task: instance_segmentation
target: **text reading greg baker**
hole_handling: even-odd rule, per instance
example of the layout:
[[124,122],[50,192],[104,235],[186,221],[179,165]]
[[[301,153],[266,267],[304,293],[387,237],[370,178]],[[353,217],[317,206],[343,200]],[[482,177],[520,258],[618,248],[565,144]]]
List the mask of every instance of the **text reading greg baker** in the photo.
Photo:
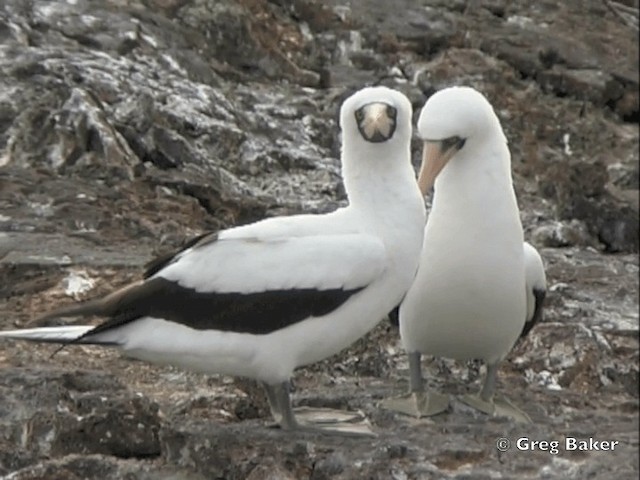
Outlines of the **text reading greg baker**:
[[563,441],[559,440],[542,440],[532,439],[528,437],[520,437],[514,443],[508,439],[503,437],[498,439],[496,443],[497,450],[504,452],[510,449],[513,444],[515,444],[515,448],[520,451],[544,451],[556,456],[561,451],[613,451],[621,443],[616,440],[597,440],[592,437],[584,439],[568,436],[566,436]]

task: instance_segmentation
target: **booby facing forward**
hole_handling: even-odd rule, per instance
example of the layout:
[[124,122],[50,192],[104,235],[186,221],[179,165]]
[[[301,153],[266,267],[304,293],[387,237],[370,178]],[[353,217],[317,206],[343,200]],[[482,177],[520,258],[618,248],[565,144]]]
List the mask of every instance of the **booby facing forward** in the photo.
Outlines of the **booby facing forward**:
[[523,232],[511,175],[510,155],[506,139],[494,110],[484,96],[472,88],[454,87],[437,92],[428,100],[420,114],[418,131],[425,144],[418,182],[423,195],[434,186],[433,202],[426,226],[423,248],[416,278],[400,306],[399,319],[402,343],[409,356],[411,394],[384,402],[386,407],[419,417],[437,414],[448,407],[448,398],[433,391],[427,394],[421,372],[421,353],[461,360],[482,359],[487,365],[486,379],[480,395],[463,397],[464,402],[488,414],[505,415],[525,422],[529,418],[503,398],[494,398],[497,367],[519,337],[527,333],[540,316],[546,285],[543,263],[537,251],[523,240]]
[[421,249],[425,211],[410,160],[411,104],[403,94],[381,86],[361,89],[342,104],[340,116],[343,178],[349,201],[348,206],[324,215],[303,215],[275,218],[202,236],[181,251],[152,265],[142,280],[105,297],[59,311],[46,317],[101,316],[107,319],[97,326],[65,326],[0,332],[1,337],[56,343],[105,345],[118,348],[128,356],[160,364],[170,364],[196,371],[248,377],[259,380],[265,386],[272,413],[283,429],[301,428],[292,412],[287,382],[295,368],[329,357],[363,336],[400,300],[413,281]]

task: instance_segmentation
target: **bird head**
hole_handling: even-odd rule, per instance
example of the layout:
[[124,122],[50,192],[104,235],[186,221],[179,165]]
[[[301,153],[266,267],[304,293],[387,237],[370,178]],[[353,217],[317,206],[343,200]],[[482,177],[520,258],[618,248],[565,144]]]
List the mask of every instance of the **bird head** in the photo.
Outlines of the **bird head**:
[[479,139],[492,138],[499,134],[506,143],[499,121],[491,105],[481,93],[470,87],[452,87],[439,91],[430,97],[421,111],[418,123],[418,133],[423,142],[423,156],[418,178],[418,183],[423,196],[431,189],[438,175],[450,161],[454,159],[463,149],[467,149]]
[[406,96],[399,92],[382,86],[364,88],[354,94],[343,103],[340,115],[340,124],[343,134],[343,142],[350,138],[355,142],[367,144],[377,144],[381,146],[388,142],[395,144],[401,142],[409,142],[411,131],[411,119],[412,107]]

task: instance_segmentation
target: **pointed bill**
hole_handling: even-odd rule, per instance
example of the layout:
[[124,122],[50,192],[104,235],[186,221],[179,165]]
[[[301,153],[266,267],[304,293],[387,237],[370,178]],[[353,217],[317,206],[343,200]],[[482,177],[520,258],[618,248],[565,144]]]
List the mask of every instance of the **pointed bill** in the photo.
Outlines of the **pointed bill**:
[[418,186],[423,195],[426,195],[428,191],[432,188],[437,176],[444,167],[453,154],[453,150],[442,152],[440,142],[424,141],[423,156],[418,178]]

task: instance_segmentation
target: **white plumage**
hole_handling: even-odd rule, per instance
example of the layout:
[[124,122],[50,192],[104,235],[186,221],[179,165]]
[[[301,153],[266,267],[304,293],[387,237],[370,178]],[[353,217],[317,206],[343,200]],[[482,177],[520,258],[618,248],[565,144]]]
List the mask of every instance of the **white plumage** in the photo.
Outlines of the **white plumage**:
[[498,119],[488,101],[478,92],[470,88],[454,87],[437,92],[427,102],[420,115],[417,129],[426,146],[419,181],[423,194],[434,185],[432,208],[428,218],[419,268],[415,280],[400,307],[400,328],[403,345],[410,356],[412,393],[409,397],[388,402],[391,408],[420,416],[438,413],[447,407],[449,400],[434,393],[426,394],[420,372],[420,354],[426,354],[463,360],[482,359],[488,364],[487,380],[480,397],[466,397],[464,401],[486,412],[510,415],[519,419],[526,418],[509,405],[499,405],[494,400],[495,376],[498,362],[505,357],[524,330],[525,322],[535,319],[536,301],[544,294],[534,294],[534,289],[545,291],[545,282],[542,262],[535,248],[523,242],[523,232],[512,182],[509,149]]
[[[261,229],[274,222],[270,219],[249,226],[220,232],[217,241],[181,255],[180,260],[164,268],[159,276],[177,282],[183,287],[203,292],[236,292],[249,293],[260,292],[266,289],[327,288],[352,288],[366,286],[382,274],[386,263],[385,245],[379,237],[361,233],[328,231],[302,236],[300,229],[291,228],[292,237],[285,234],[252,236],[252,230],[259,234]],[[339,215],[334,214],[322,220],[333,220],[333,228],[343,223]],[[240,261],[250,263],[246,267],[238,265]],[[314,268],[298,268],[306,265]]]
[[405,95],[384,87],[362,89],[343,103],[340,118],[343,140],[341,159],[349,206],[325,215],[303,215],[269,219],[201,238],[186,249],[150,268],[147,278],[105,298],[65,310],[49,316],[102,315],[108,320],[96,328],[75,326],[0,332],[0,336],[33,340],[114,345],[130,356],[157,363],[171,364],[198,371],[245,376],[264,382],[275,418],[287,429],[298,427],[291,411],[286,383],[296,367],[318,361],[340,351],[370,330],[403,296],[415,275],[422,241],[425,210],[410,162],[411,106]]

